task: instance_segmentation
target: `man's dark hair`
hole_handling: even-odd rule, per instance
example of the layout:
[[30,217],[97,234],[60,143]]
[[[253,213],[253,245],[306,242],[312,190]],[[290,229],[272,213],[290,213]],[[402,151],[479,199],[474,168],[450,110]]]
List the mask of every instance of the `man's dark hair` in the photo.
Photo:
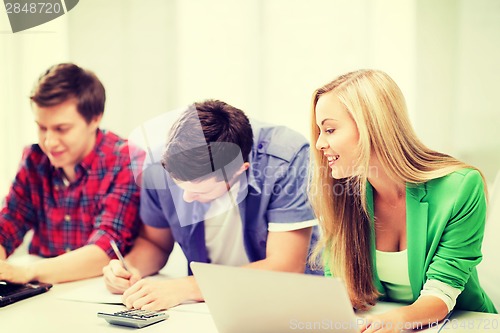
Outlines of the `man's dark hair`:
[[[253,132],[248,117],[239,109],[218,100],[208,100],[203,102],[195,103],[184,112],[171,129],[165,150],[162,157],[162,165],[174,179],[182,181],[203,180],[214,176],[212,172],[222,169],[222,173],[218,173],[218,180],[230,180],[243,162],[247,162],[253,145]],[[240,163],[232,163],[240,154]]]
[[103,114],[106,97],[103,85],[93,72],[84,69],[72,63],[63,63],[52,66],[40,76],[33,89],[30,99],[40,107],[51,107],[62,103],[72,98],[77,101],[77,110],[88,123],[97,116]]

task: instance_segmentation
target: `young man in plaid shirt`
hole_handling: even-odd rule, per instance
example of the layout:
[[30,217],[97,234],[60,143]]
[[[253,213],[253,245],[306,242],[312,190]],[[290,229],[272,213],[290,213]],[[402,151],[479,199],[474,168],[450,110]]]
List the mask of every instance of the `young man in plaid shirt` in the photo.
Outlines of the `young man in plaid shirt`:
[[[30,97],[38,130],[39,143],[25,149],[19,170],[7,196],[0,214],[0,280],[22,283],[34,280],[56,283],[98,276],[114,254],[109,241],[114,239],[123,253],[130,248],[137,234],[140,221],[138,216],[139,200],[139,190],[134,180],[127,142],[113,133],[98,129],[104,111],[105,89],[97,77],[91,72],[72,64],[59,64],[48,69],[37,82]],[[45,258],[23,266],[16,266],[4,260],[22,243],[25,234],[31,228],[34,232],[28,252]]]

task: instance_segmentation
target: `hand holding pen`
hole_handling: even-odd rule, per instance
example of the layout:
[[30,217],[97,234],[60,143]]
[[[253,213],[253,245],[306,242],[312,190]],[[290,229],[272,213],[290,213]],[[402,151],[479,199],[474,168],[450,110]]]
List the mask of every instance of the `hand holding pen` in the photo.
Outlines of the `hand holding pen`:
[[130,272],[128,268],[124,258],[121,253],[115,241],[114,240],[110,240],[110,244],[115,254],[125,269],[126,270]]
[[127,264],[117,245],[114,240],[110,240],[110,244],[118,259],[119,260],[114,259],[110,261],[108,265],[103,268],[103,273],[104,279],[107,289],[111,292],[115,294],[121,294],[131,286],[135,283],[141,279],[139,271],[133,267]]

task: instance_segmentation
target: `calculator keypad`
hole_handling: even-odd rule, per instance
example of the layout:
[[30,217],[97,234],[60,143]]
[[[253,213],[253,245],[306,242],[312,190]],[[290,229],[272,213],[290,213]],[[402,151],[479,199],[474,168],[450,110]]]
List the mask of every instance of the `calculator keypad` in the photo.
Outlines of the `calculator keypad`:
[[128,309],[126,310],[120,311],[113,313],[103,313],[99,312],[97,317],[103,318],[111,324],[127,326],[131,327],[140,328],[150,325],[168,318],[168,314],[164,312],[152,311],[133,309]]
[[155,311],[137,310],[124,310],[126,311],[122,311],[114,313],[114,315],[119,316],[124,316],[134,318],[148,318],[157,317],[161,315],[162,314]]

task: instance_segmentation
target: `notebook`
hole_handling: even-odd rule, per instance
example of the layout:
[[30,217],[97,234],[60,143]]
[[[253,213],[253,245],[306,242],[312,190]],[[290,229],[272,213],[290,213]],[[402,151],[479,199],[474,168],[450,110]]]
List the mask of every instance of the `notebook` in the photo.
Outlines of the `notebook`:
[[41,283],[34,283],[18,284],[2,281],[0,281],[0,307],[2,307],[16,302],[20,300],[28,298],[45,292],[49,290],[52,286],[51,284]]
[[240,332],[301,332],[359,332],[360,319],[356,317],[345,287],[340,279],[301,274],[280,272],[193,262],[190,265],[219,333]]

